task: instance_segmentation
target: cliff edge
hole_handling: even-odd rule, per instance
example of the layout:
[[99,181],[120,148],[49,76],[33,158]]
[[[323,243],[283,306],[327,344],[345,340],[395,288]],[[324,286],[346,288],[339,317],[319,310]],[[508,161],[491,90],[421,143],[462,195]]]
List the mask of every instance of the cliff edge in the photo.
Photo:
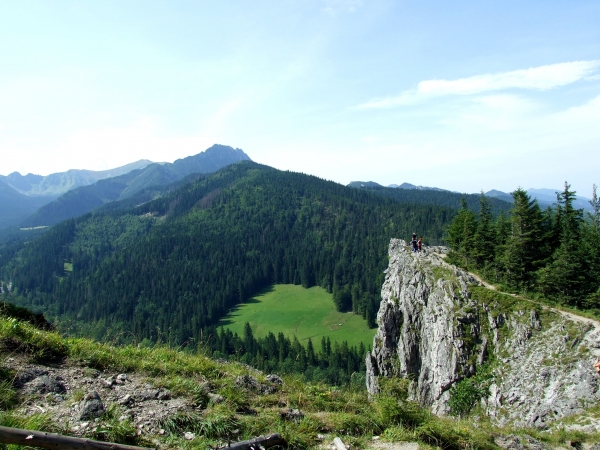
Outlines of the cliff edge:
[[[451,412],[451,398],[462,380],[477,379],[482,387],[475,409],[498,425],[530,426],[545,428],[565,417],[580,414],[600,400],[600,379],[591,366],[600,352],[600,328],[598,324],[576,320],[571,316],[515,296],[486,289],[472,274],[444,262],[445,247],[426,247],[423,253],[413,253],[403,240],[392,239],[389,246],[389,264],[382,290],[382,299],[377,319],[379,328],[374,338],[373,349],[367,356],[367,387],[370,394],[377,394],[382,377],[408,377],[411,381],[411,397],[440,416]],[[600,431],[600,420],[586,420],[581,424],[572,423],[568,426],[590,432]]]

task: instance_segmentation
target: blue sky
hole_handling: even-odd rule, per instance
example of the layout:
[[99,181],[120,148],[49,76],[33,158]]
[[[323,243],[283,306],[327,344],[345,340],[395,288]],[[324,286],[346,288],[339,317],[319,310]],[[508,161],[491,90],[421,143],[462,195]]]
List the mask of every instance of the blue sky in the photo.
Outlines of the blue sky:
[[568,180],[580,195],[590,197],[593,182],[600,185],[600,1],[459,1],[309,0],[189,2],[123,1],[25,1],[0,3],[0,175],[12,172],[48,174],[74,168],[102,170],[138,160],[169,161],[195,154],[216,142],[244,149],[253,160],[282,169],[308,173],[346,184],[354,180],[372,180],[385,185],[406,182],[467,192],[536,187],[559,188]]

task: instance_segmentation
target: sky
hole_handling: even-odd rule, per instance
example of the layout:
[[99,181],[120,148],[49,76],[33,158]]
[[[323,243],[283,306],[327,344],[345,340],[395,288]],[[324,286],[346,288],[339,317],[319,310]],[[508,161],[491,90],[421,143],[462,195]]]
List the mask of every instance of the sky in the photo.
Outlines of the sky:
[[0,175],[16,172],[45,175],[70,169],[104,170],[142,159],[170,162],[202,151],[216,143],[243,149],[254,161],[281,169],[306,173],[345,184],[351,181],[374,181],[384,185],[406,182],[464,192],[499,190],[510,192],[518,187],[560,189],[567,180],[580,195],[591,197],[592,184],[600,184],[600,4],[597,0],[466,1],[336,0],[102,1],[23,0],[18,2],[0,2]]

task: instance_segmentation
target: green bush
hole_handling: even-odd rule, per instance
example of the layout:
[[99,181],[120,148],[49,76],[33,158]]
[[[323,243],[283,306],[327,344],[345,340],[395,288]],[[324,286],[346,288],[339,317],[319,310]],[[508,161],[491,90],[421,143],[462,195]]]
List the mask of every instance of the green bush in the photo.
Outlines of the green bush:
[[473,378],[466,378],[459,382],[451,389],[448,404],[451,414],[455,416],[464,416],[468,415],[477,402],[487,393]]

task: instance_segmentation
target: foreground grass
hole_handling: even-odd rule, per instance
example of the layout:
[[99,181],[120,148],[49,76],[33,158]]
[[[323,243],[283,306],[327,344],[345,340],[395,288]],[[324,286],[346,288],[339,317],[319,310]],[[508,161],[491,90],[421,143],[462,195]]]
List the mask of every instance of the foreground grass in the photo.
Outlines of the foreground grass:
[[243,337],[244,326],[246,322],[250,323],[255,337],[265,337],[270,331],[276,335],[280,332],[290,339],[296,336],[301,343],[306,344],[310,337],[316,346],[323,337],[329,337],[332,342],[336,341],[341,344],[344,340],[351,346],[358,346],[361,342],[367,347],[371,346],[376,330],[368,328],[367,322],[360,316],[351,313],[341,313],[336,311],[332,295],[320,287],[314,287],[307,289],[297,285],[275,285],[235,308],[221,321],[221,325]]
[[[264,382],[265,375],[236,363],[220,363],[202,356],[164,347],[144,348],[132,346],[116,347],[86,339],[63,338],[58,333],[37,329],[33,325],[10,318],[0,317],[0,339],[3,359],[17,352],[26,354],[34,361],[60,363],[65,360],[95,369],[144,373],[155,385],[169,388],[174,395],[185,396],[199,407],[197,413],[176,414],[164,422],[165,435],[139,437],[130,423],[118,422],[119,410],[110,407],[102,424],[90,438],[116,442],[165,448],[207,449],[227,442],[246,439],[269,433],[280,433],[292,448],[311,448],[320,444],[319,435],[326,435],[327,440],[339,435],[346,443],[358,448],[367,447],[374,435],[390,441],[416,441],[425,446],[447,449],[496,449],[492,436],[500,431],[480,422],[476,428],[467,421],[436,417],[407,399],[408,381],[400,379],[385,380],[382,385],[382,394],[371,400],[364,389],[341,389],[323,384],[305,383],[293,376],[284,377],[285,384],[274,394],[258,395],[234,386],[237,375],[250,374]],[[9,381],[14,375],[5,370],[0,372],[0,425],[68,434],[68,430],[58,430],[49,417],[41,415],[22,417],[16,413],[19,400]],[[280,415],[282,408],[298,408],[305,414],[304,418],[296,422],[284,420]],[[224,403],[214,404],[209,400],[205,388],[208,382],[211,390],[224,398]],[[564,442],[569,436],[549,435],[541,438],[549,442]],[[183,440],[183,431],[193,431],[199,437],[191,441]]]

